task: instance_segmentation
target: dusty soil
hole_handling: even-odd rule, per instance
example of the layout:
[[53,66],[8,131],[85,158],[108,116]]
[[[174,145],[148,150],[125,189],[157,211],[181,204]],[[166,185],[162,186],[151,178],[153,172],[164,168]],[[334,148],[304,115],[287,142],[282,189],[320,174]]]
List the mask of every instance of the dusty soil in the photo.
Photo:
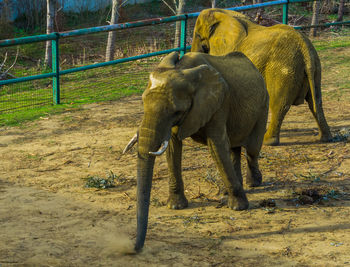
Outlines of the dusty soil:
[[[338,139],[333,143],[318,143],[316,124],[306,105],[292,108],[284,121],[281,138],[282,145],[275,147],[263,147],[260,162],[264,180],[263,186],[254,189],[246,188],[250,206],[249,210],[239,212],[228,209],[222,203],[222,183],[206,148],[189,140],[184,143],[183,172],[187,196],[190,203],[187,209],[174,211],[166,208],[167,192],[167,169],[165,155],[156,160],[150,212],[149,231],[143,252],[137,255],[121,255],[120,250],[132,243],[135,235],[136,152],[122,155],[121,151],[135,132],[142,115],[141,99],[137,96],[110,103],[87,105],[80,110],[47,117],[21,126],[0,129],[0,266],[237,266],[350,266],[350,146],[347,140],[350,127],[350,103],[341,99],[335,100],[324,96],[324,109],[333,133]],[[114,188],[100,190],[85,187],[87,176],[106,177],[106,173],[111,171],[119,177]],[[242,170],[245,174],[245,161]]]

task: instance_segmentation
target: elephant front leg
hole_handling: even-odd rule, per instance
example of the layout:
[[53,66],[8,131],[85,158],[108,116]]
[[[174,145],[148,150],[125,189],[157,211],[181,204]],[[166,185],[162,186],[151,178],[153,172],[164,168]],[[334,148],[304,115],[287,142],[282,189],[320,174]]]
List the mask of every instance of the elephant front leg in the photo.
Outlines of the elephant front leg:
[[243,188],[241,180],[236,173],[230,157],[230,150],[228,140],[227,138],[221,139],[223,138],[208,138],[208,146],[211,154],[218,167],[220,174],[222,177],[225,185],[228,192],[228,207],[232,209],[239,210],[243,210],[248,209],[249,205],[246,195]]
[[182,141],[178,139],[176,134],[172,132],[172,134],[167,151],[167,160],[169,172],[169,197],[167,203],[167,207],[171,209],[182,209],[188,207],[188,202],[184,194],[184,186],[181,173],[182,167],[181,168],[182,146]]
[[232,148],[232,161],[234,166],[235,172],[240,181],[241,184],[243,184],[243,180],[241,170],[241,147],[234,147],[236,148]]

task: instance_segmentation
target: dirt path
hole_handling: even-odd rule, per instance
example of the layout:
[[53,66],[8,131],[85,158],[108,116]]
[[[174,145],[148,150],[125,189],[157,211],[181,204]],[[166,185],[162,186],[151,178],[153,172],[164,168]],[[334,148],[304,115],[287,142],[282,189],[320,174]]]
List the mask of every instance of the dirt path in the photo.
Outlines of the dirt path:
[[[140,96],[112,103],[88,105],[80,111],[48,117],[25,125],[0,130],[0,223],[0,266],[124,266],[198,266],[343,266],[350,265],[350,171],[349,142],[339,142],[322,144],[317,141],[316,124],[305,106],[293,108],[288,115],[283,127],[281,147],[263,147],[260,163],[264,177],[264,186],[247,190],[251,206],[248,211],[236,212],[222,207],[220,189],[222,185],[206,148],[188,140],[184,149],[184,176],[187,196],[191,202],[188,209],[178,211],[168,210],[165,206],[167,195],[167,170],[164,156],[158,159],[155,168],[149,232],[143,253],[135,256],[122,256],[117,253],[122,245],[135,237],[135,179],[136,154],[132,153],[122,156],[121,151],[135,131],[142,115]],[[324,107],[334,134],[350,128],[349,113],[339,119],[339,110],[349,108],[347,103],[338,104],[330,101]],[[101,190],[86,188],[84,178],[90,175],[105,177],[108,170],[121,177],[115,189]],[[324,199],[318,201],[317,196]]]
[[[114,102],[84,106],[81,110],[48,117],[21,126],[0,129],[0,267],[15,266],[350,266],[350,148],[349,144],[350,128],[350,92],[347,86],[349,77],[345,64],[339,77],[339,65],[350,52],[350,48],[338,48],[321,54],[325,69],[324,111],[337,141],[325,144],[318,142],[316,124],[306,105],[291,108],[284,122],[281,135],[281,145],[277,147],[263,147],[260,159],[260,165],[264,178],[263,186],[253,189],[246,188],[250,206],[249,210],[240,212],[232,211],[222,205],[222,183],[206,148],[189,140],[185,141],[183,157],[183,173],[189,208],[177,211],[169,210],[165,207],[168,194],[166,161],[164,155],[156,160],[150,211],[149,230],[144,250],[139,255],[125,256],[117,253],[134,241],[136,227],[135,212],[136,166],[136,152],[122,155],[123,148],[134,134],[142,116],[141,97],[133,97]],[[113,173],[116,179],[116,187],[104,190],[86,187],[86,176],[105,177]],[[244,176],[246,163],[243,159],[242,171]],[[331,61],[325,59],[334,54]]]

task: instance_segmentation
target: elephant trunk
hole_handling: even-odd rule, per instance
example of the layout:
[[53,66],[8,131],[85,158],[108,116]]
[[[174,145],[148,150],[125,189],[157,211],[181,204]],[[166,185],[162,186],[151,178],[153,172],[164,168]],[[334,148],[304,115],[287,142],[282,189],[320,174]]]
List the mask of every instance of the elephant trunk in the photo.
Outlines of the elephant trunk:
[[209,54],[210,50],[209,44],[208,40],[199,40],[201,39],[196,36],[196,33],[194,33],[193,41],[192,43],[191,52],[200,52],[204,53]]
[[191,51],[192,52],[202,52],[200,48],[200,42],[194,38],[194,40],[192,44]]
[[155,158],[154,156],[148,156],[147,158],[143,158],[139,155],[137,166],[137,233],[136,238],[135,251],[138,252],[142,249],[144,244],[147,231],[148,219],[149,208],[150,202],[150,197],[152,182],[153,170]]
[[[134,248],[137,253],[143,248],[147,231],[148,219],[153,172],[155,157],[159,155],[163,152],[164,148],[162,150],[162,143],[170,134],[166,134],[164,130],[167,128],[159,124],[156,120],[145,115],[139,129],[138,144],[137,176],[137,226],[136,243]],[[156,151],[160,148],[160,151]]]
[[[148,153],[151,151],[156,151],[160,145],[161,141],[159,137],[159,132],[154,130],[157,125],[149,125],[144,122],[141,125],[139,132],[137,170],[137,226],[136,243],[134,248],[137,253],[143,248],[146,236],[148,223],[148,216],[149,212],[150,198],[152,183],[153,171],[155,160],[155,156]],[[153,120],[144,117],[144,121],[148,122]]]

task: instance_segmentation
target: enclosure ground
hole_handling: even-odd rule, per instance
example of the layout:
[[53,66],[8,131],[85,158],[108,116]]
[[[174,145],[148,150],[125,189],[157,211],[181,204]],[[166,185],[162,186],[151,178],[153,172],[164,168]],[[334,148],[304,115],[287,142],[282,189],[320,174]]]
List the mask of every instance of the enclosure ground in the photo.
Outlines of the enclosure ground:
[[[142,111],[141,96],[135,96],[112,102],[85,105],[80,110],[45,117],[19,126],[0,129],[0,266],[227,266],[350,266],[350,148],[348,140],[350,129],[350,109],[348,76],[336,81],[333,75],[343,75],[349,67],[343,59],[350,56],[350,48],[336,48],[321,53],[321,61],[332,55],[332,64],[325,64],[323,94],[324,110],[335,139],[332,143],[322,143],[318,141],[316,124],[306,104],[292,108],[287,115],[282,128],[281,145],[276,147],[263,147],[260,159],[260,165],[264,178],[263,186],[254,189],[246,188],[250,206],[249,210],[238,212],[225,207],[220,178],[206,148],[189,140],[185,141],[183,157],[183,173],[189,208],[182,210],[168,210],[165,205],[168,195],[166,161],[164,155],[156,160],[150,210],[149,231],[143,252],[137,255],[121,255],[118,251],[134,239],[136,228],[135,194],[136,190],[136,150],[122,156],[122,150],[134,134],[141,119]],[[112,171],[115,176],[116,187],[102,190],[85,187],[87,176],[105,177]],[[245,160],[241,169],[245,175]]]

